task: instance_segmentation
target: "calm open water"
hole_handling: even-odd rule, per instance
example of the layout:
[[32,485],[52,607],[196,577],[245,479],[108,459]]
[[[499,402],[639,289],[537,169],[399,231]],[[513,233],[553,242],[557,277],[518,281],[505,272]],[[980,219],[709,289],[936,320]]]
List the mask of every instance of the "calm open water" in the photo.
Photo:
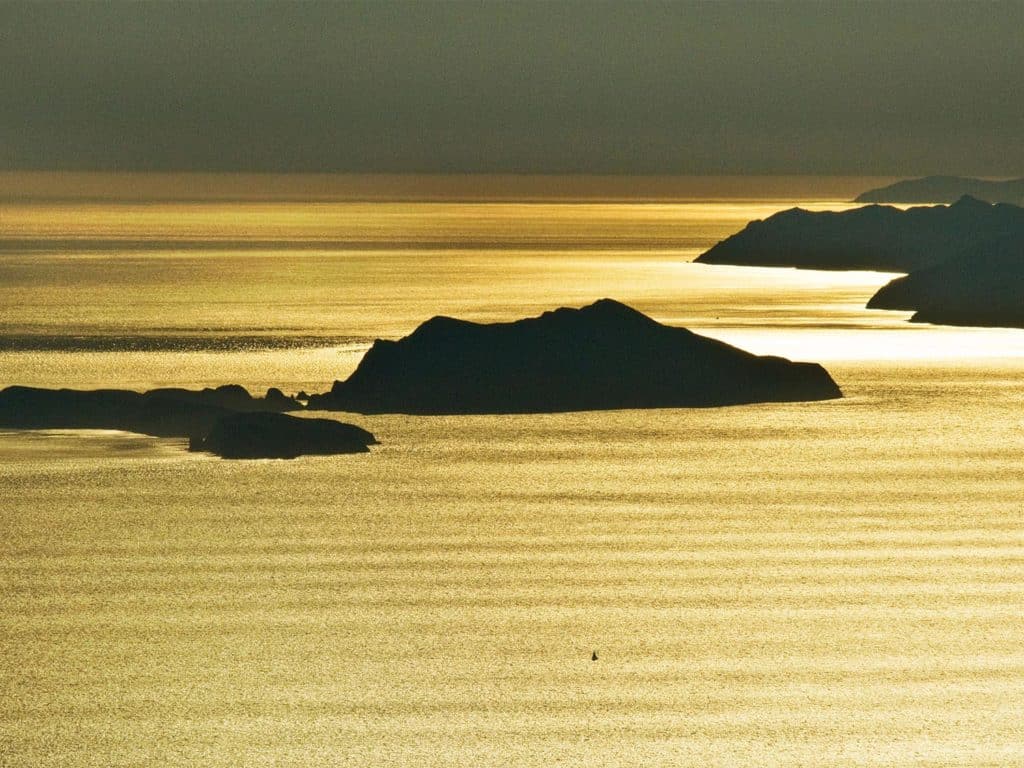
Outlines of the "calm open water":
[[351,416],[383,442],[371,455],[276,462],[229,462],[185,452],[182,442],[107,432],[0,433],[0,766],[584,765],[589,766],[997,766],[1024,764],[1024,332],[907,326],[906,314],[863,310],[864,301],[890,276],[701,266],[687,261],[749,220],[795,204],[775,199],[646,204],[436,203],[10,203],[0,207],[0,383],[80,387],[239,384],[320,391],[350,372],[373,337],[402,335],[438,312],[483,320],[510,319],[611,295],[655,316],[755,350],[824,362],[848,395],[843,401],[727,408],[498,417]]

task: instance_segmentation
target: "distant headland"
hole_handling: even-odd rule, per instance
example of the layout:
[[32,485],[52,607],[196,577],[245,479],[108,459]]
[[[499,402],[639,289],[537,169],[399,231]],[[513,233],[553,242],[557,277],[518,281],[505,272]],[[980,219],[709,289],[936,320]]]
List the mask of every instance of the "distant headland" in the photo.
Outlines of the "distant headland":
[[1024,208],[1007,203],[990,203],[964,195],[953,204],[900,209],[889,206],[872,205],[841,212],[810,212],[796,207],[748,224],[744,229],[715,245],[695,260],[700,263],[790,267],[833,270],[864,269],[910,273],[887,284],[868,302],[868,309],[914,310],[913,322],[969,326],[1024,327]]
[[997,238],[950,260],[894,280],[878,291],[868,303],[867,308],[913,310],[912,322],[967,326],[1000,327],[1024,327],[1024,241],[1019,238]]
[[978,249],[982,245],[1000,237],[1024,240],[1024,208],[1007,204],[990,204],[965,195],[949,206],[940,205],[903,210],[889,206],[872,205],[841,212],[813,212],[797,208],[780,212],[764,220],[751,221],[744,229],[720,242],[695,259],[700,263],[786,267],[829,270],[863,270],[910,272],[928,267]]
[[615,409],[721,406],[765,402],[821,400],[842,397],[839,388],[825,369],[815,363],[795,363],[779,357],[761,357],[681,328],[666,326],[617,301],[603,299],[580,309],[561,308],[533,318],[501,323],[483,324],[436,316],[399,341],[377,340],[348,380],[336,382],[328,393],[310,396],[309,408],[367,413],[452,414],[531,413]]
[[857,196],[854,201],[860,203],[951,203],[966,195],[992,203],[1009,203],[1024,206],[1024,178],[997,181],[957,176],[929,176],[927,177],[900,181],[890,185],[869,190]]

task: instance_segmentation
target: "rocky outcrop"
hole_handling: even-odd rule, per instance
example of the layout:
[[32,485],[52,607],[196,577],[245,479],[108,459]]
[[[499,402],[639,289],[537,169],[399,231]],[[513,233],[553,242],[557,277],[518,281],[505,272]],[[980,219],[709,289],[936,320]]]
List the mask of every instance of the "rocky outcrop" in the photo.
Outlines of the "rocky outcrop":
[[364,452],[376,442],[371,434],[360,428],[335,421],[309,420],[288,416],[281,412],[299,409],[301,404],[272,388],[264,398],[254,398],[241,386],[229,385],[205,390],[157,389],[142,393],[124,390],[54,390],[15,386],[0,391],[0,428],[29,429],[114,429],[162,437],[188,437],[192,450],[203,450],[232,458],[291,458],[299,455]]
[[396,341],[377,340],[351,376],[324,394],[311,396],[308,408],[366,413],[462,414],[553,412],[606,409],[719,406],[761,402],[815,400],[842,397],[839,388],[821,365],[795,362],[776,357],[760,357],[682,328],[665,326],[619,302],[604,299],[581,309],[558,309],[534,318],[505,323],[481,324],[438,316],[422,324],[411,335]]
[[231,413],[218,418],[205,438],[191,441],[189,450],[210,452],[227,459],[252,459],[265,458],[290,459],[305,455],[327,455],[369,452],[369,446],[378,443],[372,434],[356,426],[328,419],[310,419],[269,412]]

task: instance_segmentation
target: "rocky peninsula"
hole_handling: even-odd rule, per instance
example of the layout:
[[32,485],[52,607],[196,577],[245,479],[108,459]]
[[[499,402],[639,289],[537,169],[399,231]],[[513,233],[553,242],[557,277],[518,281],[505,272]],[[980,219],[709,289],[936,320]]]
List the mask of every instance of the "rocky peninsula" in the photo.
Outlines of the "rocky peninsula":
[[897,272],[912,272],[976,251],[981,245],[998,238],[1013,237],[1024,240],[1024,208],[1006,204],[991,204],[966,196],[949,206],[916,207],[904,210],[889,206],[872,205],[841,212],[813,212],[797,208],[780,212],[764,220],[753,220],[742,230],[715,245],[696,259],[698,263],[802,268],[828,270],[867,270]]

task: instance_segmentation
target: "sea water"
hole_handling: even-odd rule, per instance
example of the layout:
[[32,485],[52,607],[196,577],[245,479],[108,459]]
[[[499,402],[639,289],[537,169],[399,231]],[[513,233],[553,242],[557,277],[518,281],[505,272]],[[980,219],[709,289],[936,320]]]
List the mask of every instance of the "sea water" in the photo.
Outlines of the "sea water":
[[[945,328],[907,324],[908,314],[864,310],[866,299],[892,275],[691,265],[696,254],[747,223],[799,202],[777,198],[642,202],[10,202],[0,208],[0,384],[91,387],[209,386],[224,383],[320,392],[352,371],[373,338],[397,338],[436,313],[496,322],[612,296],[653,316],[750,349],[824,363],[845,392],[844,400],[710,409],[455,417],[334,415],[373,430],[382,443],[369,455],[233,462],[187,452],[183,441],[104,431],[0,432],[0,764],[13,766],[624,765],[890,766],[1011,765],[1024,763],[1024,407],[1024,331]],[[812,209],[842,209],[841,200],[799,200]]]

